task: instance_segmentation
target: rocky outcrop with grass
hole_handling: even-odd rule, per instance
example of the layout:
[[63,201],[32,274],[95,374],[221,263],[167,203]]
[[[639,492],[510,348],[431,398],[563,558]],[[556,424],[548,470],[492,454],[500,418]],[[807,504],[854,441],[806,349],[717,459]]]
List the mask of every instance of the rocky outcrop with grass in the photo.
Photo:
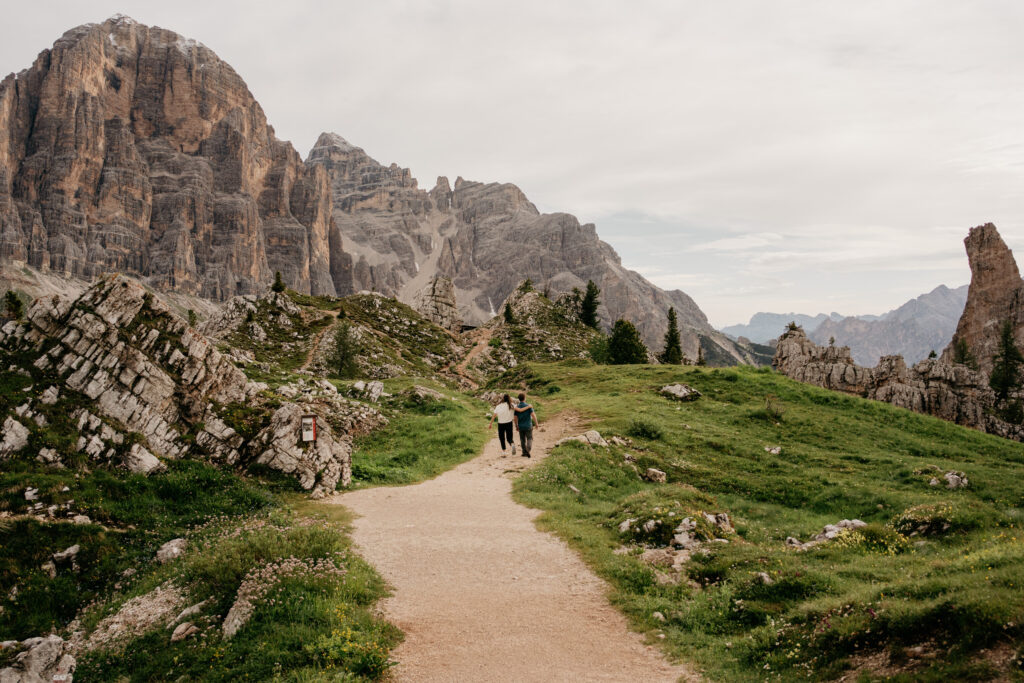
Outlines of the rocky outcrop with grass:
[[773,362],[775,368],[792,379],[849,394],[877,400],[1008,438],[1024,441],[1024,429],[1001,419],[994,413],[995,395],[985,375],[963,364],[953,363],[940,359],[926,359],[909,368],[900,356],[884,356],[875,368],[867,368],[854,364],[848,347],[819,346],[810,341],[801,328],[789,330],[780,337]]
[[[200,458],[236,468],[258,463],[296,477],[303,488],[323,494],[349,482],[351,439],[323,402],[299,396],[287,402],[266,393],[267,386],[252,382],[206,338],[174,314],[140,284],[123,276],[103,277],[75,301],[54,296],[35,301],[23,322],[9,321],[0,332],[0,346],[9,372],[18,374],[26,385],[22,404],[6,393],[2,407],[12,428],[4,432],[26,437],[4,445],[8,456],[42,457],[56,467],[89,461],[119,465],[141,473],[155,472],[166,459]],[[298,440],[298,417],[306,412],[319,415],[318,442],[308,446]]]
[[552,362],[573,359],[590,359],[590,346],[601,336],[598,331],[579,322],[576,314],[565,299],[553,301],[527,282],[522,282],[503,303],[498,315],[490,320],[483,328],[488,346],[470,360],[470,366],[486,375],[500,374],[526,361]]

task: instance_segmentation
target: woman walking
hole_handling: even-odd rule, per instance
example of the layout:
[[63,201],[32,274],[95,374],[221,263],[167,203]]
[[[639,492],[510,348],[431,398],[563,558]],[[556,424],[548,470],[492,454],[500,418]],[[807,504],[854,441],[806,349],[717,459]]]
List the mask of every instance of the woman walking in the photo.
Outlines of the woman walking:
[[493,410],[488,427],[490,427],[497,417],[499,439],[503,458],[506,454],[506,442],[511,446],[511,450],[513,457],[516,453],[516,449],[513,434],[513,421],[515,416],[515,412],[511,398],[508,394],[504,394],[501,401]]

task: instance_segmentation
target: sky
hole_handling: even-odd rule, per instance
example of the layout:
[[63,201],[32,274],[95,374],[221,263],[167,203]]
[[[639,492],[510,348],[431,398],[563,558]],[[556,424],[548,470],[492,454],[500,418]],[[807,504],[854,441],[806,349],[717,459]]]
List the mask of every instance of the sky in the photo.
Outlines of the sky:
[[1024,5],[1016,0],[945,1],[751,0],[575,3],[396,0],[235,2],[62,0],[33,3],[0,0],[5,21],[0,31],[0,72],[20,71],[67,29],[122,13],[203,42],[237,70],[260,102],[277,133],[305,155],[321,131],[334,131],[382,162],[408,166],[427,190],[439,175],[516,183],[543,212],[572,212],[617,250],[625,264],[664,288],[680,288],[693,297],[716,327],[747,321],[754,312],[881,314],[941,284],[960,286],[971,278],[962,242],[971,226],[993,221],[1011,248],[1024,244]]

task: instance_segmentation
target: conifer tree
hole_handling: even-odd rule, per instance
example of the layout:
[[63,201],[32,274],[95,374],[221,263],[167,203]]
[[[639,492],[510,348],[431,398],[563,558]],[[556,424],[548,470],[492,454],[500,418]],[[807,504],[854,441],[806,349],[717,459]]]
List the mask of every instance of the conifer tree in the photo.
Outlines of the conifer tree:
[[193,328],[197,326],[198,320],[197,315],[193,309],[188,309],[187,313],[188,325]]
[[647,349],[634,325],[627,320],[621,319],[614,324],[612,333],[608,343],[608,363],[613,364],[641,364],[647,362]]
[[515,319],[514,314],[511,307],[509,303],[506,303],[504,307],[503,315],[505,323],[509,325],[515,324]]
[[706,366],[706,361],[704,356],[703,351],[702,345],[698,345],[698,355],[696,365],[701,366]]
[[281,275],[280,271],[275,271],[275,277],[274,282],[271,288],[273,292],[280,293],[285,291],[285,284]]
[[678,331],[677,317],[674,307],[670,307],[667,315],[668,319],[668,327],[664,338],[665,346],[663,351],[659,357],[659,361],[665,364],[673,364],[677,365],[682,364],[683,360],[679,330]]
[[597,310],[601,302],[599,301],[600,290],[592,280],[588,280],[586,291],[582,300],[580,310],[580,321],[585,325],[597,329],[599,324],[599,320],[597,314]]
[[997,353],[993,358],[993,367],[990,378],[990,386],[995,391],[997,404],[1001,417],[1009,422],[1020,423],[1024,415],[1020,402],[1015,396],[1021,389],[1021,367],[1024,362],[1024,356],[1015,344],[1013,326],[1007,319],[1002,325]]
[[346,319],[339,323],[333,339],[332,345],[326,359],[329,371],[332,376],[347,378],[355,377],[358,371],[357,357],[362,351],[362,347],[351,325]]
[[13,290],[8,290],[5,295],[4,300],[4,306],[8,318],[15,320],[20,319],[24,313],[24,307],[22,301]]
[[976,371],[978,367],[977,362],[973,355],[970,351],[965,338],[959,338],[954,345],[954,362],[965,365]]

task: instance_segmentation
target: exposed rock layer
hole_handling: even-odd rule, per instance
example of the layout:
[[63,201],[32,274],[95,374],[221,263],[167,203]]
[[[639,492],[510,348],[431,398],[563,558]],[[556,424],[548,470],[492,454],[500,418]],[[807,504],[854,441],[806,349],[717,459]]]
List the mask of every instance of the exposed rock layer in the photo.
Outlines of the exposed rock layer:
[[[121,276],[105,277],[73,302],[55,296],[37,300],[29,310],[27,323],[8,322],[0,331],[0,348],[23,357],[38,353],[32,370],[60,390],[54,392],[62,398],[70,391],[84,407],[74,414],[81,436],[76,449],[99,461],[119,460],[128,468],[143,462],[156,469],[156,458],[201,457],[229,465],[245,465],[254,461],[297,477],[304,488],[326,493],[350,481],[350,430],[332,431],[332,423],[339,426],[338,408],[311,397],[264,407],[261,393],[267,386],[253,383],[203,337],[136,282]],[[308,413],[319,415],[316,444],[303,444],[298,438],[299,416]],[[7,417],[24,428],[33,429],[30,401],[21,415]],[[238,430],[252,432],[252,438],[245,438]]]
[[88,24],[68,31],[28,69],[0,83],[0,256],[87,280],[102,272],[121,271],[145,277],[155,286],[218,299],[261,290],[277,270],[299,291],[336,294],[333,274],[344,270],[340,238],[332,222],[328,179],[322,168],[306,166],[290,144],[277,140],[260,107],[238,74],[206,47],[164,29],[147,27],[122,16],[97,24]]

